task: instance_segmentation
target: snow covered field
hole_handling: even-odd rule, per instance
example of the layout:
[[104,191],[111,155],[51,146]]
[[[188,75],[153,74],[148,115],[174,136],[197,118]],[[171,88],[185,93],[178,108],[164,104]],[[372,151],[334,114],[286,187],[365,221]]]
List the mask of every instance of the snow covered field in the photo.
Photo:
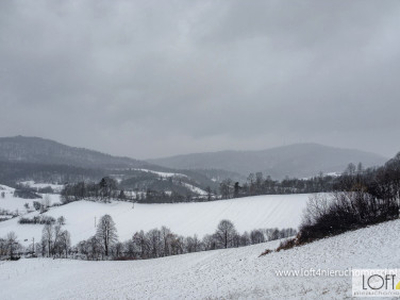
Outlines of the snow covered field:
[[209,251],[144,261],[102,261],[98,262],[43,259],[22,259],[16,262],[0,262],[0,290],[2,299],[224,299],[338,299],[351,298],[351,277],[277,277],[275,271],[308,269],[337,270],[343,271],[350,268],[400,268],[400,259],[398,255],[400,247],[400,220],[396,220],[316,242],[302,247],[258,257],[265,248],[276,248],[277,242],[273,242],[235,249]]
[[[19,214],[24,214],[28,211],[24,205],[28,202],[30,209],[33,209],[33,202],[36,201],[41,202],[43,199],[23,199],[18,197],[14,197],[13,193],[15,189],[4,185],[0,185],[0,193],[4,192],[4,198],[0,197],[0,209],[5,209],[11,212],[18,210]],[[61,203],[59,194],[40,194],[43,198],[48,196],[51,205]]]
[[[136,204],[132,209],[132,203],[124,202],[114,202],[108,204],[86,201],[73,202],[67,205],[52,208],[45,214],[57,218],[63,215],[66,219],[65,229],[71,233],[71,241],[73,245],[95,234],[95,218],[97,222],[104,214],[110,214],[116,224],[120,241],[128,240],[137,231],[142,230],[146,231],[158,227],[167,226],[175,233],[187,236],[197,234],[200,238],[206,234],[213,234],[219,222],[223,219],[228,219],[232,221],[240,233],[260,228],[297,228],[301,221],[301,216],[309,195],[273,195],[250,197],[237,199],[195,203],[157,204]],[[33,237],[39,242],[42,234],[43,225],[18,225],[18,218],[7,221],[0,222],[0,238],[12,230],[16,233],[23,245],[27,246]],[[25,215],[31,217],[38,214],[38,212]],[[0,199],[0,208],[3,206]]]

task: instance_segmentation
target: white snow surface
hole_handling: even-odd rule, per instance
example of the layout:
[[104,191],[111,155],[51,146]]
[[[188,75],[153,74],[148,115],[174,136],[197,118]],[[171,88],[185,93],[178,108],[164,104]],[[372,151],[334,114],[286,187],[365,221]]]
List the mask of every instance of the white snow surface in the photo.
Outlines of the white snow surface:
[[[46,214],[56,218],[63,216],[67,219],[64,228],[70,232],[72,245],[95,235],[95,217],[97,221],[105,214],[110,214],[116,224],[120,242],[130,239],[135,232],[141,230],[146,231],[163,226],[169,227],[174,233],[186,236],[192,236],[196,233],[200,239],[205,235],[214,233],[219,222],[223,219],[228,219],[232,221],[239,232],[249,231],[260,228],[297,228],[301,221],[302,212],[306,205],[309,195],[304,194],[300,195],[271,195],[205,202],[165,204],[135,204],[133,209],[132,203],[115,201],[109,204],[89,201],[80,201],[57,207],[52,207]],[[18,218],[7,221],[0,222],[0,237],[5,236],[9,231],[14,231],[21,241],[34,238],[39,241],[42,234],[43,225],[18,224]],[[35,212],[24,216],[31,217],[39,213]],[[22,244],[27,246],[28,242]]]
[[100,261],[96,262],[60,259],[22,259],[16,262],[0,262],[0,290],[2,299],[121,299],[342,299],[351,299],[351,277],[277,277],[275,271],[282,270],[305,270],[314,269],[343,271],[352,268],[400,268],[400,259],[399,255],[400,243],[399,235],[400,227],[400,219],[367,228],[350,232],[331,238],[327,238],[304,246],[259,257],[260,253],[266,248],[275,248],[278,242],[273,242],[234,249],[210,251],[142,261]]
[[187,177],[187,175],[179,173],[175,173],[165,172],[151,170],[145,169],[133,169],[136,170],[144,172],[152,173],[164,178],[175,177]]

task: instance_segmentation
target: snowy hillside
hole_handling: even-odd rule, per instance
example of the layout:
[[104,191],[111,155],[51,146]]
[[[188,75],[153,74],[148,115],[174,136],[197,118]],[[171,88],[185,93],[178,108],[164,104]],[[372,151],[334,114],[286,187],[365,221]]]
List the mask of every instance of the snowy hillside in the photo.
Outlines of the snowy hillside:
[[182,185],[186,187],[191,191],[201,196],[207,196],[207,192],[197,187],[187,183],[183,182],[182,181]]
[[[36,201],[42,202],[42,199],[25,199],[17,197],[14,197],[14,193],[15,189],[4,185],[0,185],[0,194],[4,191],[4,198],[0,196],[0,210],[3,209],[13,212],[18,211],[19,214],[26,214],[28,211],[33,210],[33,202]],[[43,198],[45,197],[49,199],[50,205],[59,204],[60,202],[60,194],[40,194]],[[29,206],[28,210],[25,206],[27,202]]]
[[321,269],[325,270],[344,271],[350,268],[400,268],[400,258],[395,255],[400,247],[398,236],[400,229],[400,219],[316,242],[302,247],[258,257],[265,248],[276,248],[277,242],[273,242],[240,248],[202,252],[142,261],[100,261],[96,262],[82,261],[42,259],[22,259],[16,262],[2,262],[0,266],[0,288],[3,299],[190,299],[338,299],[351,298],[351,276],[335,277],[280,277],[276,275],[277,271]]
[[[46,214],[55,217],[63,216],[67,219],[65,227],[71,234],[72,245],[95,234],[95,217],[98,221],[102,215],[107,214],[111,215],[116,224],[120,241],[127,240],[137,231],[142,229],[146,231],[163,225],[169,227],[174,233],[187,236],[196,234],[200,237],[206,234],[214,233],[218,223],[223,219],[228,219],[232,221],[240,233],[259,228],[287,228],[291,227],[295,228],[300,224],[302,211],[306,204],[309,195],[269,195],[228,200],[194,203],[156,204],[136,204],[132,209],[132,203],[124,202],[115,202],[108,204],[86,201],[74,202],[63,206],[51,208]],[[18,219],[13,219],[8,221],[0,222],[0,237],[6,235],[9,231],[14,231],[22,242],[26,239],[31,240],[33,236],[36,240],[40,240],[43,225],[18,225]],[[32,216],[38,213],[32,213],[26,216]]]
[[158,175],[159,176],[164,178],[175,177],[187,177],[187,175],[179,173],[163,172],[157,171],[146,169],[133,169],[139,171],[146,172]]

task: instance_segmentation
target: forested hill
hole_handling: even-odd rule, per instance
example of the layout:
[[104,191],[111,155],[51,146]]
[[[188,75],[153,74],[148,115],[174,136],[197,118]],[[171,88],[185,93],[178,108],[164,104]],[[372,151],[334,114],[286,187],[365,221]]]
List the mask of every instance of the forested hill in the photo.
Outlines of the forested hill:
[[197,188],[203,190],[207,188],[214,190],[218,188],[218,183],[214,182],[207,174],[188,170],[176,170],[155,165],[144,161],[123,157],[118,157],[87,149],[72,147],[50,140],[36,137],[28,137],[18,136],[0,138],[0,183],[13,186],[19,181],[52,182],[62,183],[86,181],[97,182],[102,178],[106,176],[118,178],[125,189],[137,189],[144,191],[151,189],[157,192],[170,191],[178,191],[183,195],[198,194]]
[[11,162],[23,162],[43,164],[54,165],[67,165],[79,167],[102,168],[108,168],[131,167],[139,168],[148,167],[150,164],[146,162],[125,157],[117,157],[95,151],[82,148],[71,147],[54,141],[37,137],[29,137],[17,136],[15,137],[6,137],[0,138],[0,160]]

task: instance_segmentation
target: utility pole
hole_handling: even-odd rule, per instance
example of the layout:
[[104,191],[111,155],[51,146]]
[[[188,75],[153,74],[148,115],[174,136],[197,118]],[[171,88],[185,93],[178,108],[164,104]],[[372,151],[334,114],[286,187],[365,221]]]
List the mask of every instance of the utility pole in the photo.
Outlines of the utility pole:
[[32,250],[34,256],[35,254],[35,239],[33,236],[32,241]]

